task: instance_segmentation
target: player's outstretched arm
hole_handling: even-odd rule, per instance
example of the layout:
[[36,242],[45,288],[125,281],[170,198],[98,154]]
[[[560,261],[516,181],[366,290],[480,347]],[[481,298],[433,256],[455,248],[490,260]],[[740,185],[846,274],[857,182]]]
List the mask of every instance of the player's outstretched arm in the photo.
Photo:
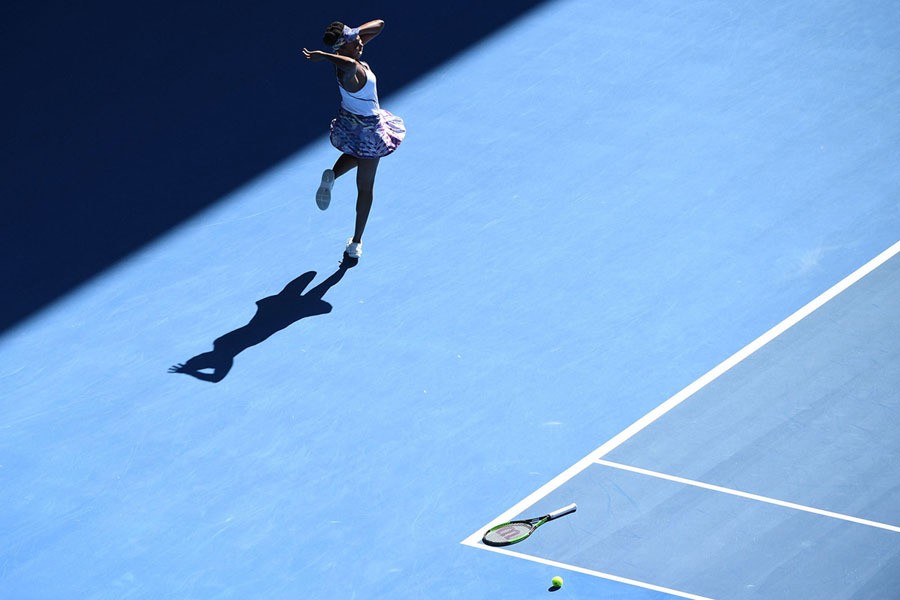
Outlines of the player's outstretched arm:
[[302,54],[306,59],[312,62],[316,62],[327,61],[333,64],[343,72],[354,72],[357,67],[357,62],[350,58],[336,54],[317,50],[311,51],[303,47]]

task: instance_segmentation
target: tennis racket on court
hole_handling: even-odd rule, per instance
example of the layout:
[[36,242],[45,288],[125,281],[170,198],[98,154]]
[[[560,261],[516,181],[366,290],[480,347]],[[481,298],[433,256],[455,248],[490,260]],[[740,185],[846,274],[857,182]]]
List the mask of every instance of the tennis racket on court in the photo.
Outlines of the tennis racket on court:
[[536,529],[547,522],[572,513],[576,511],[577,505],[573,503],[541,517],[523,520],[516,520],[497,525],[488,530],[483,536],[482,541],[485,545],[498,547],[511,545],[522,541],[529,537]]

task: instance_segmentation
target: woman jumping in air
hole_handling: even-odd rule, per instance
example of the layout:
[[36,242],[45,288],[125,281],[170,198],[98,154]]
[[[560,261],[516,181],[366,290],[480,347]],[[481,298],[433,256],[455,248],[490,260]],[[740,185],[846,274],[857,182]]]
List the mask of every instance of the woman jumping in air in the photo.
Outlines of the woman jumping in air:
[[378,100],[375,76],[368,64],[359,60],[365,45],[382,31],[385,23],[381,20],[374,20],[353,29],[339,22],[333,22],[325,31],[323,41],[333,52],[302,50],[304,57],[312,62],[328,61],[334,66],[342,99],[339,113],[331,122],[331,142],[342,153],[332,168],[324,171],[316,196],[317,206],[324,211],[329,206],[334,180],[356,167],[357,196],[355,230],[353,236],[347,243],[344,254],[357,260],[362,254],[362,237],[372,204],[375,175],[380,158],[389,155],[400,145],[407,132],[402,119],[381,108]]

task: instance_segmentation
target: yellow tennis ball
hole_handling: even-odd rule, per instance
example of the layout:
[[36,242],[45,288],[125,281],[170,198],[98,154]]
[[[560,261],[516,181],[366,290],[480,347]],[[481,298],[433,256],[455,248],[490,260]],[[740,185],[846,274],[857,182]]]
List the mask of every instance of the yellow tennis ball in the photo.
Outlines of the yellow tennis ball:
[[564,581],[562,577],[558,576],[554,576],[551,580],[551,583],[553,587],[562,587]]

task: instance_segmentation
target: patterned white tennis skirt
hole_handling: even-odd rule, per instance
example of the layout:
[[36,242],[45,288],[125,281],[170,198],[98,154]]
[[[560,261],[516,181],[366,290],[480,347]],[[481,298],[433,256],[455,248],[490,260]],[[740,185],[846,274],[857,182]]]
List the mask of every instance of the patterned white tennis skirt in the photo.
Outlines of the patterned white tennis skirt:
[[330,139],[335,148],[344,153],[360,158],[378,158],[386,156],[395,151],[403,140],[406,134],[405,124],[401,118],[383,109],[379,109],[379,115],[366,116],[358,115],[341,108],[338,114],[331,122]]

